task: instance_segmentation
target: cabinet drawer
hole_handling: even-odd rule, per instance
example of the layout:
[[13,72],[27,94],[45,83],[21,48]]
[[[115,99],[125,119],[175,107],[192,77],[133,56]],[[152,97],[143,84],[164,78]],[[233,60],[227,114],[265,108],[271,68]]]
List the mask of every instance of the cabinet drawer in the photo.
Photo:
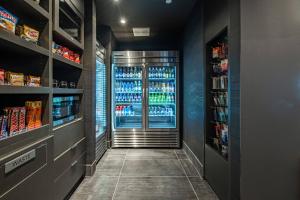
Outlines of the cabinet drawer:
[[85,173],[85,165],[84,167],[85,159],[85,153],[84,153],[70,165],[68,169],[60,176],[55,179],[54,182],[54,190],[55,200],[63,200],[70,192],[75,185]]
[[54,160],[54,177],[56,178],[62,174],[71,164],[85,152],[85,137],[78,142],[76,143],[70,148],[65,152],[59,156]]
[[72,122],[55,129],[54,130],[54,157],[56,157],[60,155],[64,152],[70,148],[76,143],[81,140],[84,136],[83,121],[82,119],[79,119]]
[[44,140],[34,143],[0,159],[0,198],[6,193],[19,185],[24,181],[47,167],[47,153],[49,144],[47,141],[49,138],[44,139]]

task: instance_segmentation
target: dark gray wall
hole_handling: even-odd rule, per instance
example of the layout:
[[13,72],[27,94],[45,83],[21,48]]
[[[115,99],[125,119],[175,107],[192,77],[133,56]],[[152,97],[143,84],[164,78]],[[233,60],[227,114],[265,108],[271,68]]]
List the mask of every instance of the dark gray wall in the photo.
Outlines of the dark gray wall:
[[229,0],[229,51],[230,73],[230,115],[230,125],[229,129],[230,133],[230,169],[229,179],[230,184],[229,189],[229,195],[232,200],[240,200],[240,133],[240,95],[240,0]]
[[299,24],[300,14],[300,0],[294,0],[277,1],[261,0],[241,0],[241,106],[242,110],[241,125],[241,153],[242,157],[241,164],[241,194],[242,200],[280,200],[285,199],[292,200],[296,200],[300,199],[300,153],[299,149],[300,139],[300,125],[299,121],[300,105],[300,64],[299,60],[300,38],[300,28]]
[[87,158],[86,162],[88,171],[87,170],[87,174],[90,175],[93,173],[93,169],[91,167],[95,162],[96,157],[95,152],[96,148],[95,143],[96,145],[95,128],[95,114],[96,114],[94,109],[96,105],[94,95],[96,90],[95,87],[95,76],[92,74],[95,72],[96,64],[96,13],[95,4],[94,0],[85,1],[85,29],[84,64],[83,77],[84,75],[84,110],[85,130],[87,141]]
[[181,42],[181,34],[180,34],[176,32],[170,32],[170,33],[166,35],[162,34],[158,36],[148,37],[150,38],[140,37],[142,38],[137,38],[133,41],[127,42],[117,42],[116,45],[116,50],[120,50],[121,51],[126,50],[145,51],[150,50],[148,51],[163,50],[179,50]]
[[204,114],[205,110],[204,105],[205,89],[204,82],[205,76],[204,63],[203,22],[203,11],[202,2],[199,1],[196,6],[185,29],[183,43],[183,109],[183,121],[182,125],[183,137],[184,142],[185,142],[197,157],[203,165],[204,159]]

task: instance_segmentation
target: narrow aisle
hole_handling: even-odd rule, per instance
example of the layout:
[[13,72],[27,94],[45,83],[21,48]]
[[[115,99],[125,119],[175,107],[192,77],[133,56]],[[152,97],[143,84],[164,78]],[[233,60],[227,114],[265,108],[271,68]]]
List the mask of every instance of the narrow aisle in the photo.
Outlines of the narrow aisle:
[[108,151],[98,165],[95,175],[84,179],[82,183],[70,199],[73,200],[155,200],[159,199],[176,200],[218,200],[216,196],[204,180],[199,175],[192,163],[187,157],[183,151],[179,150],[143,149],[113,149]]

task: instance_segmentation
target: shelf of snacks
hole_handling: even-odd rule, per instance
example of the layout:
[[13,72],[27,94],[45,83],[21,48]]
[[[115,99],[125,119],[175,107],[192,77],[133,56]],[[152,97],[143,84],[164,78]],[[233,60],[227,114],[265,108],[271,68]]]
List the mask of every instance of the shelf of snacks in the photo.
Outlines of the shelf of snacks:
[[[38,0],[8,0],[10,1],[5,1],[1,2],[1,5],[6,8],[20,14],[20,15],[24,16],[28,16],[31,18],[35,18],[41,20],[48,21],[49,19],[49,12],[43,7],[45,2],[41,2]],[[17,7],[16,5],[17,3]]]
[[82,89],[78,89],[62,88],[53,88],[53,94],[83,94],[84,90]]
[[[8,10],[0,6],[0,44],[2,48],[2,51],[14,53],[19,52],[26,55],[26,51],[31,51],[31,53],[36,53],[44,55],[49,57],[49,52],[46,38],[44,31],[41,36],[41,30],[46,30],[47,22],[45,22],[46,25],[38,24],[32,24],[30,19],[21,17],[20,12],[22,11],[17,11],[13,9]],[[12,10],[18,13],[18,17],[10,12]]]
[[0,94],[46,94],[50,93],[50,88],[48,87],[42,87],[41,84],[41,77],[29,75],[25,75],[22,73],[18,73],[12,72],[2,69],[0,69]]
[[18,52],[19,53],[26,55],[31,54],[29,55],[36,54],[42,55],[46,56],[49,56],[49,50],[36,44],[25,40],[11,32],[9,32],[0,28],[0,45],[2,50],[1,51],[16,53]]
[[53,54],[54,64],[54,65],[67,66],[67,67],[69,66],[74,67],[79,69],[83,69],[83,64],[74,62],[74,61],[69,60],[60,55],[56,54]]
[[32,130],[37,129],[42,127],[42,101],[26,101],[23,105],[16,107],[4,107],[4,108],[1,113],[0,118],[1,129],[0,130],[0,140],[2,140],[18,135],[28,132]]

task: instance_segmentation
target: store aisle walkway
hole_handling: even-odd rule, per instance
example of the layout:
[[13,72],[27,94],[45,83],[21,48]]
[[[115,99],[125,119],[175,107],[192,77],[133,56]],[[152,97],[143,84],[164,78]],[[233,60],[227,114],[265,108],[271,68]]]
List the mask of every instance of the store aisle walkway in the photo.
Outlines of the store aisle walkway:
[[82,183],[70,199],[72,200],[159,200],[219,200],[204,180],[200,177],[198,172],[182,150],[141,149],[112,149],[107,152],[99,163],[94,177],[86,177]]

